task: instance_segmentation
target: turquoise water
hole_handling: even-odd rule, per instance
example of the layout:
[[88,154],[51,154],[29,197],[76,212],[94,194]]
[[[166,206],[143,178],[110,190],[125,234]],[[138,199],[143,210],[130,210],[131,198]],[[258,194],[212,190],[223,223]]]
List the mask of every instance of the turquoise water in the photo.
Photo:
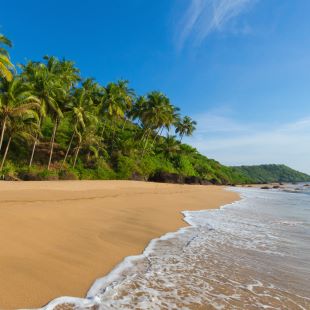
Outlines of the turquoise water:
[[99,309],[301,309],[310,309],[310,188],[301,184],[288,186],[283,190],[264,190],[252,188],[231,188],[242,195],[242,200],[217,210],[193,212],[184,212],[186,220],[191,226],[174,233],[168,234],[159,239],[153,240],[142,255],[128,258],[106,277],[96,281],[90,290],[86,299],[58,299],[53,305],[63,301],[76,303],[79,309],[86,309],[96,304]]

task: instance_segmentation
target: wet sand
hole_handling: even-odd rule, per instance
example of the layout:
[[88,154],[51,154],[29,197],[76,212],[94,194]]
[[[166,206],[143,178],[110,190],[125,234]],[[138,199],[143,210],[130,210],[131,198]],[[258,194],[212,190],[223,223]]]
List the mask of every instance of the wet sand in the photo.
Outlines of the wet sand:
[[223,187],[162,184],[128,181],[54,181],[52,182],[0,182],[0,242],[1,246],[0,259],[0,309],[34,308],[41,307],[56,297],[63,296],[84,297],[95,279],[103,276],[125,257],[141,253],[150,240],[186,225],[181,214],[182,210],[198,210],[218,207],[240,198],[236,193],[225,191]]

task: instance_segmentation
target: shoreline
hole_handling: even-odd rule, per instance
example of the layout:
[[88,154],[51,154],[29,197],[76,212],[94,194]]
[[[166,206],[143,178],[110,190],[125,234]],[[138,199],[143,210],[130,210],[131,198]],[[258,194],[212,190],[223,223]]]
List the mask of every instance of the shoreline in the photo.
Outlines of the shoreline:
[[184,220],[183,211],[213,209],[240,199],[237,193],[226,191],[220,186],[200,186],[165,184],[128,181],[54,181],[50,182],[0,182],[0,215],[4,223],[0,237],[4,249],[1,254],[0,265],[4,271],[0,281],[1,309],[36,308],[44,306],[52,300],[61,296],[84,297],[96,280],[108,274],[126,257],[141,254],[152,240],[188,225]]

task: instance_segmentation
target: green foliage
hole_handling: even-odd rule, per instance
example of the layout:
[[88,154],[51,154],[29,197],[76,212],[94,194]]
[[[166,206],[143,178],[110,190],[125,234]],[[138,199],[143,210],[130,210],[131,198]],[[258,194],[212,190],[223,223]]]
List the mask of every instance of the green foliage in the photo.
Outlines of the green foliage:
[[40,171],[37,174],[39,180],[57,180],[59,178],[58,175],[58,171],[52,170],[44,169]]
[[78,180],[79,178],[78,174],[73,169],[70,169],[66,170],[60,170],[58,174],[59,180]]
[[292,169],[284,165],[279,165],[271,164],[269,165],[246,166],[232,167],[233,172],[237,173],[245,178],[250,179],[252,183],[261,183],[282,182],[306,182],[310,181],[310,176],[300,172]]
[[159,154],[155,155],[149,155],[145,156],[142,160],[138,161],[143,175],[147,178],[150,176],[154,175],[157,171],[162,171],[170,173],[176,173],[177,169],[175,168],[173,163],[169,161],[164,158],[163,154]]
[[[180,174],[184,177],[194,177],[220,184],[275,181],[287,181],[308,180],[306,176],[284,166],[262,166],[254,168],[245,167],[229,168],[200,154],[195,148],[181,143],[182,137],[192,135],[197,125],[189,116],[181,117],[179,108],[172,104],[169,98],[160,91],[152,91],[142,96],[137,96],[134,90],[130,88],[128,81],[122,80],[101,85],[93,79],[83,79],[72,61],[60,60],[55,57],[45,56],[42,61],[30,61],[21,67],[21,74],[14,74],[6,50],[0,47],[0,174],[15,175],[27,180],[110,179],[129,179],[134,178],[147,179],[159,172]],[[0,44],[10,46],[10,41],[0,34]],[[162,133],[174,129],[176,136],[171,135],[163,136]]]
[[133,173],[141,173],[141,171],[139,167],[134,159],[126,156],[120,156],[118,159],[116,171],[117,177],[119,179],[129,179],[132,177]]
[[17,168],[12,161],[7,161],[4,166],[2,172],[1,170],[0,175],[9,175],[14,176],[16,175],[16,171],[18,170]]
[[180,155],[177,161],[178,169],[178,170],[181,175],[190,176],[198,176],[198,172],[196,171],[194,167],[191,159],[190,156],[186,155]]

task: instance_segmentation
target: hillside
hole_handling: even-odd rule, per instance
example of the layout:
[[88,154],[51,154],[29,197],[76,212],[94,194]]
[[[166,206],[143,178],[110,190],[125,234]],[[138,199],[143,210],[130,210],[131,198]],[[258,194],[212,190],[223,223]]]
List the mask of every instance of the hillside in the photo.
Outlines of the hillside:
[[[121,80],[103,85],[92,78],[83,77],[73,61],[62,59],[45,55],[41,61],[29,61],[21,66],[18,72],[12,69],[14,65],[7,60],[6,74],[0,74],[0,178],[5,180],[110,179],[127,179],[190,184],[239,184],[257,182],[290,181],[290,182],[310,180],[309,176],[302,174],[287,167],[274,165],[251,167],[227,167],[200,154],[195,148],[182,143],[182,138],[192,135],[195,131],[197,123],[190,117],[182,114],[180,108],[174,105],[164,93],[152,90],[145,94],[139,94],[131,88],[128,80]],[[11,46],[11,42],[6,38],[0,45],[0,49],[9,55],[5,48]]]
[[268,165],[241,166],[235,167],[231,167],[234,172],[242,175],[246,178],[251,179],[253,183],[259,183],[282,182],[306,182],[310,181],[310,176],[283,165],[270,164]]

